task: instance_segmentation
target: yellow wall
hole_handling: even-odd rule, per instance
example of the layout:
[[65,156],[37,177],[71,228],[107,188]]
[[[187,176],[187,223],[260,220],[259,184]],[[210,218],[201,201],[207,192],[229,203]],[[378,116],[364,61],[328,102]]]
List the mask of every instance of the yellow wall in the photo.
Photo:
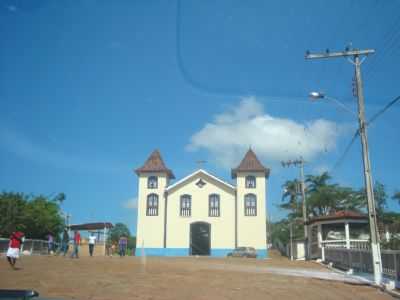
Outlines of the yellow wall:
[[[250,246],[259,249],[266,249],[266,181],[264,173],[238,173],[236,189],[220,182],[201,171],[184,181],[173,186],[168,189],[167,210],[167,248],[190,248],[190,224],[194,222],[203,221],[211,224],[211,249],[231,249],[235,247],[235,202],[237,206],[237,246]],[[166,174],[156,173],[146,173],[139,176],[137,231],[137,248],[164,248],[164,217],[165,201],[164,194],[168,179]],[[244,216],[244,196],[248,193],[254,193],[257,197],[257,216]],[[159,195],[159,209],[158,216],[146,216],[146,208],[147,196],[151,192]],[[192,198],[192,215],[188,217],[180,217],[180,195],[189,194]],[[209,217],[209,195],[215,193],[220,195],[220,217]],[[147,176],[158,176],[158,189],[147,189]],[[248,175],[256,176],[256,188],[252,189],[245,188],[245,177]],[[195,184],[201,177],[206,184],[201,189]],[[237,202],[235,200],[237,193]]]
[[[168,196],[167,242],[167,248],[189,248],[190,238],[190,224],[194,222],[203,221],[211,224],[211,248],[226,248],[231,249],[235,247],[235,193],[234,189],[230,188],[206,175],[200,173],[183,183],[170,190]],[[190,217],[184,217],[180,216],[180,195],[189,194],[192,198],[192,209]],[[209,217],[209,195],[215,193],[220,195],[220,217]],[[196,184],[200,177],[206,184],[200,189]]]
[[[238,225],[238,246],[247,246],[254,247],[257,249],[266,249],[266,183],[265,174],[261,172],[257,173],[253,173],[239,172],[237,175],[237,197]],[[257,216],[245,216],[244,211],[244,197],[247,193],[251,193],[257,195]],[[256,188],[245,188],[245,176],[252,175],[256,177]]]
[[[163,247],[164,225],[164,192],[168,183],[168,179],[165,173],[144,173],[139,176],[138,203],[137,228],[137,247],[155,248],[159,248]],[[146,212],[147,196],[152,193],[158,194],[159,203],[158,216],[146,216]],[[158,176],[158,189],[147,189],[147,179],[151,176]]]

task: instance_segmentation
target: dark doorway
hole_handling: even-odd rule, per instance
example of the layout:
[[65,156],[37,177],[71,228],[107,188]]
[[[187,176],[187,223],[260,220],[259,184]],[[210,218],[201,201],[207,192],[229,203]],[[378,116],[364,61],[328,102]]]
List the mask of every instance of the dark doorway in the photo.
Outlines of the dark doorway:
[[210,255],[210,229],[211,225],[209,223],[201,222],[195,222],[197,223],[192,223],[190,226],[190,254],[193,255]]

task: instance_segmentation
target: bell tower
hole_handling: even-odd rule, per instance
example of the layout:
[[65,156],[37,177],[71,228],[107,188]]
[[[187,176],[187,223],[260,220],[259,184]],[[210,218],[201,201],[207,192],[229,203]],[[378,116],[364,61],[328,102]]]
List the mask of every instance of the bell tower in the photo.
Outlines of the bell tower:
[[267,256],[266,225],[266,207],[267,203],[266,194],[266,185],[270,170],[263,166],[252,149],[249,149],[241,162],[237,168],[232,169],[232,178],[236,179],[237,194],[236,195],[236,217],[237,247],[253,247],[257,250],[258,258],[264,258]]
[[169,183],[169,180],[175,178],[171,170],[167,168],[160,154],[159,150],[154,150],[146,161],[143,166],[135,170],[138,177],[138,200],[137,223],[137,240],[136,255],[140,256],[142,252],[142,247],[145,251],[155,252],[160,251],[164,246],[165,224],[166,220],[165,211],[165,190]]

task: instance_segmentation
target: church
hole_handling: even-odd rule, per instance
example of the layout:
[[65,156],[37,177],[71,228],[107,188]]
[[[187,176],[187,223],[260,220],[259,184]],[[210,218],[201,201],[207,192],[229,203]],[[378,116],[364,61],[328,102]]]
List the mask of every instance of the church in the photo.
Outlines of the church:
[[270,170],[262,165],[253,150],[249,149],[238,166],[231,171],[231,175],[236,184],[230,184],[202,169],[198,170],[175,182],[170,182],[175,178],[173,172],[165,164],[159,151],[155,150],[146,161],[143,166],[135,170],[138,177],[138,206],[136,256],[180,256],[201,255],[217,257],[223,257],[237,247],[254,247],[257,251],[257,258],[267,258],[266,235],[266,184],[269,176]]

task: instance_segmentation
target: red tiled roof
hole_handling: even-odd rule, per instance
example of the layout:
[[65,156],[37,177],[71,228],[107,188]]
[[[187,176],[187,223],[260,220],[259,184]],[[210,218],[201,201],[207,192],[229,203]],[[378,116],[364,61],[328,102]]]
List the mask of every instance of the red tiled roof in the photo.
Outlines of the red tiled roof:
[[232,169],[232,178],[235,178],[238,172],[264,172],[267,178],[269,176],[270,170],[262,165],[255,154],[252,149],[249,149],[245,155],[243,159],[237,168]]
[[174,175],[171,170],[166,167],[159,151],[159,150],[155,149],[151,154],[143,166],[135,170],[135,172],[139,175],[140,173],[153,172],[166,172],[170,178],[175,179]]
[[341,210],[331,214],[324,216],[315,217],[308,220],[307,224],[311,224],[318,221],[328,221],[332,220],[351,219],[368,219],[368,216],[364,214],[354,211]]

